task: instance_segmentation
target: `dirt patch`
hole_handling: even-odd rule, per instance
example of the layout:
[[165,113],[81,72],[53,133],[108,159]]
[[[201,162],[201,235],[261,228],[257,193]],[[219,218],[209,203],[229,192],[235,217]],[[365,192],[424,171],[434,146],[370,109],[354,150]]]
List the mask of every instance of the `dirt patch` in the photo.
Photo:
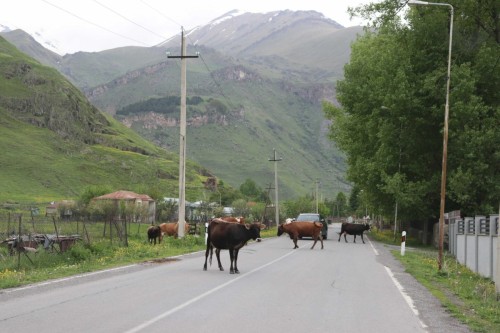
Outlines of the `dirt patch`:
[[181,260],[177,258],[160,258],[156,259],[150,260],[143,262],[143,264],[161,264],[173,262],[175,262]]

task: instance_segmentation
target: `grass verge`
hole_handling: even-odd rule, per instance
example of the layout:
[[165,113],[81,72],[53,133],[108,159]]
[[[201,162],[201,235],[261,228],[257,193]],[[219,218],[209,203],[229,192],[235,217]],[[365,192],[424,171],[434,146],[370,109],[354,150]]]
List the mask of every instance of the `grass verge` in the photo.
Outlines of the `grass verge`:
[[[103,240],[87,244],[80,242],[63,253],[48,252],[42,249],[35,254],[29,254],[29,259],[21,253],[19,264],[17,255],[9,256],[6,247],[0,247],[0,289],[11,288],[74,275],[158,259],[162,259],[206,249],[203,232],[201,236],[188,235],[181,239],[175,239],[171,237],[164,237],[162,242],[154,246],[148,243],[141,235],[145,235],[145,230],[135,235],[129,235],[128,247],[120,246],[107,240]],[[261,232],[262,237],[276,236],[276,227]]]
[[[449,254],[445,253],[443,257],[444,261],[442,270],[438,271],[437,261],[438,253],[433,247],[407,249],[405,256],[401,256],[400,251],[392,251],[393,255],[403,264],[407,272],[414,277],[432,293],[453,316],[457,318],[475,332],[500,332],[500,304],[497,300],[494,282],[490,279],[482,277],[456,261],[454,257]],[[371,233],[371,237],[379,241],[394,245],[393,236],[388,237],[384,232]]]

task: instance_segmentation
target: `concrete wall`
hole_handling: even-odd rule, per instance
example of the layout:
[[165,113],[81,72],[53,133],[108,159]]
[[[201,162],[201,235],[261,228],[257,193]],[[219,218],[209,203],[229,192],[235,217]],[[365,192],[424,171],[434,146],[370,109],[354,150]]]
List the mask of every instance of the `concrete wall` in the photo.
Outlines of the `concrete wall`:
[[449,225],[449,250],[456,258],[458,262],[465,265],[473,271],[485,277],[494,279],[497,271],[497,252],[498,230],[498,215],[492,215],[488,217],[484,216],[468,217],[461,219],[451,219]]

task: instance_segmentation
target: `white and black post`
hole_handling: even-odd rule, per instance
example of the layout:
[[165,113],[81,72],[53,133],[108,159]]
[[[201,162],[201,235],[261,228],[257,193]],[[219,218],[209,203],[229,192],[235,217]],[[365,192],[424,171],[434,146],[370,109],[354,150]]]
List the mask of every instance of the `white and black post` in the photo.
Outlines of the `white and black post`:
[[405,251],[406,235],[406,231],[404,231],[402,232],[401,245],[401,256],[404,256],[405,255]]

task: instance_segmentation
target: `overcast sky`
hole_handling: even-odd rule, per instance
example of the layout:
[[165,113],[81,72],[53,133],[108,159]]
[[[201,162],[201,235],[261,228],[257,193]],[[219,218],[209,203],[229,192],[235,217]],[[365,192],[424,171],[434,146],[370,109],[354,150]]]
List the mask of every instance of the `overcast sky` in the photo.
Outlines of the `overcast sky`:
[[[56,45],[58,53],[62,54],[80,51],[99,51],[127,45],[152,46],[179,33],[182,25],[186,30],[202,25],[234,9],[246,12],[262,13],[280,10],[315,10],[346,27],[363,24],[359,19],[350,22],[347,7],[372,2],[368,0],[202,0],[12,0],[8,1],[4,0],[0,12],[0,24],[11,29],[21,29],[33,35],[38,33]],[[43,39],[38,37],[39,42]]]

